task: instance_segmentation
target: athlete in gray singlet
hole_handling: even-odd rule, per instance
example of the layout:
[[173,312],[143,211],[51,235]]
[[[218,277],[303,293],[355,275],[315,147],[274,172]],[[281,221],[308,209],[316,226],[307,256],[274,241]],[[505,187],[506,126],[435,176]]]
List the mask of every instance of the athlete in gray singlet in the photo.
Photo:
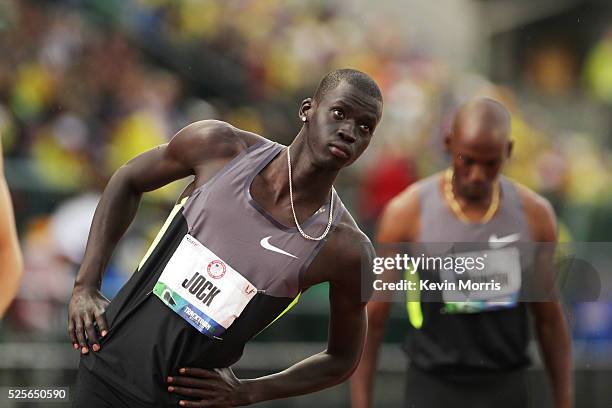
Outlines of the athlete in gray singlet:
[[[517,303],[519,293],[513,293],[503,302],[486,299],[476,302],[456,302],[454,298],[445,299],[444,292],[439,300],[408,304],[409,320],[405,350],[409,358],[405,406],[415,408],[431,408],[455,406],[478,407],[524,407],[528,404],[525,370],[529,363],[527,348],[529,338],[528,311],[533,313],[536,331],[551,382],[556,408],[569,408],[572,402],[570,341],[562,309],[558,302]],[[550,204],[535,193],[499,175],[500,171],[511,152],[509,113],[500,103],[489,99],[477,99],[463,106],[455,117],[452,133],[445,141],[452,158],[452,167],[413,185],[389,203],[382,217],[377,237],[378,243],[417,242],[435,249],[434,243],[482,243],[490,257],[500,260],[501,282],[508,282],[510,275],[520,278],[522,265],[516,247],[532,242],[556,242],[556,220]],[[390,303],[372,302],[367,305],[370,324],[364,355],[352,382],[353,408],[371,407],[377,349],[381,343]]]
[[[213,407],[241,406],[261,401],[309,393],[336,384],[348,378],[357,365],[366,331],[365,303],[361,299],[360,271],[362,255],[371,256],[373,250],[331,186],[340,169],[353,163],[367,147],[382,113],[382,97],[376,83],[364,73],[348,69],[333,71],[322,80],[313,98],[304,99],[298,113],[304,126],[289,148],[218,121],[200,121],[181,130],[169,143],[138,156],[117,171],[105,189],[93,221],[84,261],[78,273],[70,305],[68,331],[75,349],[82,350],[75,406],[150,407],[182,406]],[[237,380],[229,367],[241,357],[245,343],[275,320],[305,289],[323,282],[330,282],[330,331],[327,349],[277,374],[250,380]],[[133,218],[142,194],[189,175],[195,176],[132,277],[109,305],[99,291],[102,274],[115,246]]]

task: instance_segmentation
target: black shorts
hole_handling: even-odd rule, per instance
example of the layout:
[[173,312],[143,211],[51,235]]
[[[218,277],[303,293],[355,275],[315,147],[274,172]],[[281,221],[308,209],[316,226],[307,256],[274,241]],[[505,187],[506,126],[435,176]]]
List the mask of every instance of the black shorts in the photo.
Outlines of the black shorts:
[[450,378],[426,372],[409,366],[406,377],[406,391],[404,408],[436,408],[459,407],[482,408],[506,408],[529,407],[527,375],[523,369],[505,373],[497,373],[462,376],[456,376]]
[[139,408],[144,406],[131,399],[129,401],[126,397],[118,392],[92,373],[81,362],[78,369],[76,385],[76,391],[73,396],[72,403],[73,408]]

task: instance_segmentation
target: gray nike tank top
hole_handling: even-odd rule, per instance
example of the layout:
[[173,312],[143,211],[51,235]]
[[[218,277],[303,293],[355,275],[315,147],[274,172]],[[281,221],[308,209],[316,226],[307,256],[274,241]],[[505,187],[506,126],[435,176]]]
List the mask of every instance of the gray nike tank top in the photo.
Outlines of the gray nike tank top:
[[[189,228],[189,233],[222,258],[268,296],[293,298],[298,294],[301,276],[325,241],[314,241],[303,238],[296,227],[283,225],[275,219],[252,198],[250,188],[255,176],[275,157],[283,150],[283,146],[275,143],[266,143],[246,152],[207,183],[194,191],[185,205],[183,213]],[[304,231],[311,236],[318,236],[326,229],[329,213],[329,201],[314,214],[301,224]],[[344,207],[334,190],[335,204],[333,220],[334,226],[339,220]]]
[[[109,333],[101,342],[101,351],[82,357],[81,363],[127,401],[126,406],[176,406],[177,397],[167,392],[165,378],[178,372],[179,367],[199,367],[204,368],[227,367],[235,363],[241,356],[246,342],[285,312],[299,294],[301,278],[327,240],[317,241],[305,240],[295,227],[283,225],[275,219],[252,198],[250,188],[255,176],[283,150],[284,146],[265,139],[243,151],[214,176],[175,207],[134,274],[109,305],[106,315],[110,328]],[[301,225],[310,236],[320,236],[327,224],[330,204],[325,204]],[[334,190],[333,228],[341,220],[345,208]],[[209,258],[190,262],[191,252],[201,248]],[[207,329],[226,325],[212,335],[203,334]],[[193,306],[199,307],[208,314],[204,317]]]
[[[498,371],[507,371],[526,366],[529,362],[527,351],[529,336],[526,305],[519,302],[500,308],[468,304],[455,304],[451,302],[421,302],[419,310],[412,309],[409,315],[410,323],[405,349],[413,366],[427,371],[451,374],[459,374]],[[418,241],[424,243],[478,243],[489,246],[486,251],[496,251],[505,256],[518,255],[511,248],[533,241],[519,194],[513,183],[504,177],[500,176],[500,207],[492,219],[485,224],[465,222],[458,219],[447,205],[440,187],[440,173],[419,182],[420,202],[420,231]]]

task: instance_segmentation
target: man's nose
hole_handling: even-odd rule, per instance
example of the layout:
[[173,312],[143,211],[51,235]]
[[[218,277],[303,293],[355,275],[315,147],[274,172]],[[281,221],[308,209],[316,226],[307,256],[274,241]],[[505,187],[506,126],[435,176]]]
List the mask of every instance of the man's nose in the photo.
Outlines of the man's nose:
[[478,165],[472,165],[469,170],[468,177],[469,181],[473,183],[482,183],[486,181],[486,173],[483,167]]
[[354,135],[355,127],[352,123],[347,123],[339,128],[338,131],[338,135],[347,143],[354,143],[357,139],[355,133]]

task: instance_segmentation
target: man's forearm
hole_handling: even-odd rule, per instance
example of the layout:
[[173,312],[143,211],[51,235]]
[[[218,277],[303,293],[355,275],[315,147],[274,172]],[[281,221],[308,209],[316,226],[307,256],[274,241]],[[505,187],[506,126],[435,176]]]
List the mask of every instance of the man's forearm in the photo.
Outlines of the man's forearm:
[[383,340],[385,325],[389,312],[389,304],[382,302],[372,302],[367,306],[368,314],[368,330],[363,354],[358,367],[351,379],[351,400],[353,408],[365,408],[371,406],[372,392],[374,384],[374,380],[377,364],[379,347]]
[[0,281],[2,284],[0,291],[0,316],[3,316],[6,310],[13,300],[18,290],[23,273],[23,259],[19,245],[16,229],[13,208],[7,183],[0,167],[0,273]]
[[378,332],[368,331],[368,334],[362,359],[357,369],[351,379],[351,400],[353,408],[365,408],[371,406],[372,392],[374,384],[374,380],[377,364],[378,350],[384,335],[382,331]]
[[125,167],[118,170],[113,176],[106,187],[95,212],[88,238],[87,246],[82,264],[75,281],[75,286],[83,286],[100,287],[103,275],[115,247],[134,218],[141,199],[142,194],[134,190],[130,184],[125,174]]
[[249,401],[244,402],[250,404],[268,400],[290,397],[315,392],[339,384],[348,378],[356,366],[356,359],[349,359],[331,355],[326,352],[322,352],[304,360],[281,372],[259,378],[242,381],[247,390],[245,394],[249,396]]
[[3,316],[6,311],[13,300],[19,288],[23,272],[23,263],[18,244],[13,245],[0,249],[0,262],[1,266],[0,277],[0,281],[2,284],[0,291],[0,317]]
[[547,371],[552,384],[553,396],[556,408],[568,408],[572,406],[573,392],[571,369],[572,364],[571,359],[571,343],[566,323],[561,315],[559,318],[542,322],[537,324],[537,333]]

